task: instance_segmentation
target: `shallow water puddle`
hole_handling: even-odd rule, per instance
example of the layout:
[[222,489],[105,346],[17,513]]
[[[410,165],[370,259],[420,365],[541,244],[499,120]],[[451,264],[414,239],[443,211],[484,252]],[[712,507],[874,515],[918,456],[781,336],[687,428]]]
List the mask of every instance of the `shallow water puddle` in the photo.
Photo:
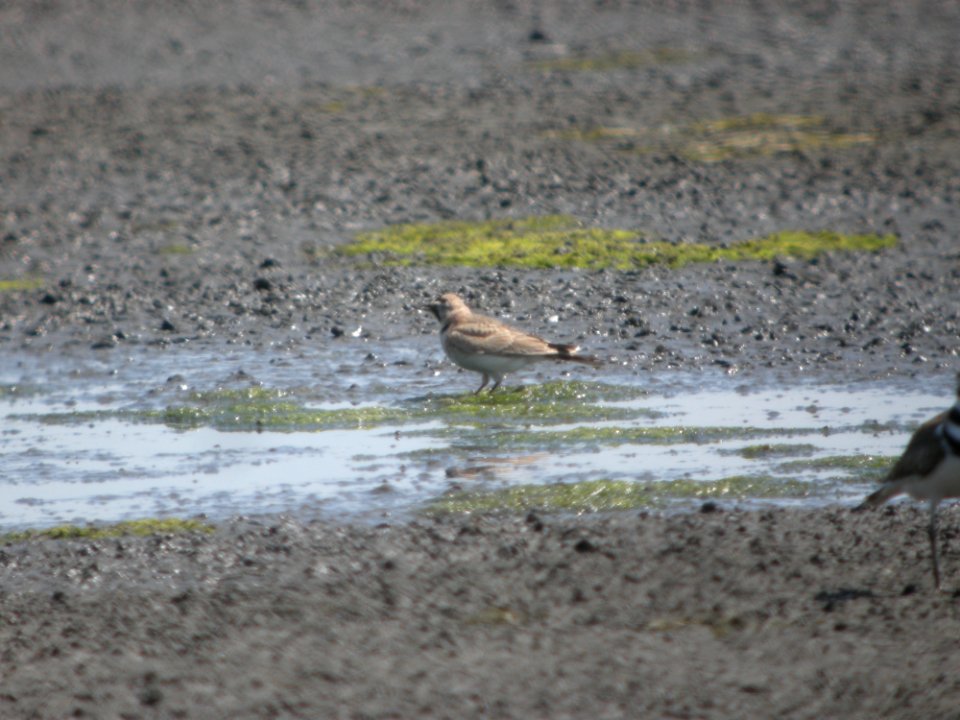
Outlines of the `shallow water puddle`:
[[[526,384],[490,398],[468,395],[473,378],[445,366],[439,376],[405,357],[406,348],[365,348],[353,364],[331,350],[212,353],[186,348],[141,350],[134,356],[82,354],[66,359],[24,356],[0,360],[0,530],[157,517],[226,516],[266,512],[317,513],[340,519],[372,521],[419,511],[459,512],[538,507],[568,511],[698,502],[709,496],[734,502],[823,503],[858,499],[902,448],[912,427],[949,404],[949,400],[910,385],[743,387],[723,376],[662,375],[654,378],[609,370],[577,382],[548,369],[516,379]],[[368,362],[378,356],[401,359],[395,364]],[[524,490],[551,485],[548,494]]]

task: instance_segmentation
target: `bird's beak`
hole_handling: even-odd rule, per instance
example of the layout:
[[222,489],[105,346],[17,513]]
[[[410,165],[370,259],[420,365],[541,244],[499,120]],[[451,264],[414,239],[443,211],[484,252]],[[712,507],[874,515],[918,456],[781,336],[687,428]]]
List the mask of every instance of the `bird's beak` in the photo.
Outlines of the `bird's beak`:
[[440,318],[439,307],[437,303],[429,303],[425,305],[424,304],[423,309],[430,311],[439,321]]

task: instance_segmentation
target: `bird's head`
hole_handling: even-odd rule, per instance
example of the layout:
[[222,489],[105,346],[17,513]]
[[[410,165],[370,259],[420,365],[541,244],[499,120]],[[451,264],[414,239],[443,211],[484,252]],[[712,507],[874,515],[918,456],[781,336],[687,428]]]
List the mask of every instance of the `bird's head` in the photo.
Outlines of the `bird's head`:
[[438,298],[435,302],[426,306],[435,316],[440,322],[444,322],[448,317],[455,313],[468,310],[467,306],[459,296],[453,293],[445,293]]

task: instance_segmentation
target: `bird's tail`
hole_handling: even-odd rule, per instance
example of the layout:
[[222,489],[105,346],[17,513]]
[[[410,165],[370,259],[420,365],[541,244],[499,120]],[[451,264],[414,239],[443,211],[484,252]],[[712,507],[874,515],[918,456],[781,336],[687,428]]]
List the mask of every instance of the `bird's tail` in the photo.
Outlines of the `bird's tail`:
[[871,494],[858,506],[853,511],[862,511],[880,506],[888,500],[902,493],[903,490],[899,483],[890,483],[884,485],[880,488]]
[[558,360],[571,361],[589,365],[595,367],[599,367],[603,364],[601,360],[594,356],[578,355],[579,346],[571,344],[558,344],[550,343],[549,347],[557,352],[556,359]]

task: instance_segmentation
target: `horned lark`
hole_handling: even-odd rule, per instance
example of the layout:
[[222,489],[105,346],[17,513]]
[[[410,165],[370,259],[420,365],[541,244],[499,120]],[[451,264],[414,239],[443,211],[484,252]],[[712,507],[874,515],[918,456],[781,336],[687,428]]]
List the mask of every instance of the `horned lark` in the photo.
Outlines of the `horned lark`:
[[498,388],[506,375],[538,361],[545,360],[571,361],[599,367],[600,362],[596,357],[576,355],[579,346],[551,343],[511,327],[493,318],[473,313],[458,295],[448,292],[428,307],[441,323],[441,344],[447,356],[456,364],[465,369],[481,373],[482,381],[475,394],[480,393],[492,377],[494,383],[489,392]]
[[940,574],[936,540],[938,503],[945,498],[960,497],[960,385],[958,385],[958,399],[951,409],[929,420],[919,427],[910,440],[904,452],[889,473],[880,489],[868,496],[858,510],[875,507],[900,494],[908,493],[912,498],[929,501],[930,517],[928,529],[935,587],[940,589]]

